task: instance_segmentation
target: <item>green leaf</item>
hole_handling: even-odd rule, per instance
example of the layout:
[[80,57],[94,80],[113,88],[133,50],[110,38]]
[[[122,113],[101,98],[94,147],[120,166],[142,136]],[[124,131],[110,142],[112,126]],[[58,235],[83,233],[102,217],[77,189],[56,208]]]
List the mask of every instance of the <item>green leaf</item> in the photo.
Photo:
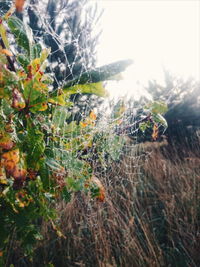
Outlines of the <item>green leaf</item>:
[[148,122],[143,122],[139,124],[139,128],[143,133],[147,130],[146,129],[150,127]]
[[46,94],[39,90],[38,91],[38,87],[40,90],[40,83],[36,80],[31,80],[31,81],[26,84],[25,83],[24,90],[24,95],[25,99],[29,101],[29,105],[33,105],[40,104],[44,102],[47,102],[47,92]]
[[29,64],[29,59],[24,55],[22,54],[17,56],[17,60],[24,69],[26,69]]
[[38,43],[31,46],[31,59],[35,59],[40,57],[42,50],[42,48],[40,44]]
[[62,199],[66,202],[70,202],[71,198],[71,194],[67,189],[65,186],[61,193],[61,195]]
[[71,177],[68,177],[66,180],[68,187],[75,192],[80,191],[82,188],[83,190],[84,181],[81,179],[75,179]]
[[61,167],[61,166],[58,162],[58,161],[52,158],[47,158],[45,162],[47,166],[49,166],[51,170],[56,171],[60,171]]
[[87,94],[94,94],[100,97],[106,97],[108,94],[103,85],[102,82],[98,82],[98,83],[78,84],[73,86],[65,89],[66,90],[63,90],[65,95],[69,95],[78,93]]
[[155,122],[161,125],[166,129],[167,129],[168,125],[166,119],[160,114],[154,114],[153,117],[154,122]]
[[115,160],[119,160],[122,151],[123,145],[124,147],[125,142],[124,138],[120,136],[113,136],[107,140],[106,149],[105,149],[107,153],[108,153],[112,160],[117,161]]
[[71,113],[69,113],[67,109],[65,107],[61,107],[57,106],[54,111],[53,114],[52,123],[56,128],[60,127],[58,128],[63,128],[66,121],[66,119],[70,117]]
[[149,107],[152,113],[158,113],[162,114],[166,113],[168,109],[166,104],[163,102],[158,102],[156,101],[152,103],[147,107]]
[[112,115],[113,118],[116,119],[121,117],[124,113],[126,109],[126,106],[123,100],[120,99],[115,105],[113,108]]
[[84,72],[81,76],[76,78],[73,80],[68,82],[63,88],[65,89],[72,86],[77,84],[96,83],[107,80],[116,75],[124,71],[127,67],[133,63],[133,61],[131,60],[121,60],[123,61],[118,61],[114,63],[100,67],[90,71]]
[[73,104],[73,102],[70,102],[68,99],[70,98],[68,97],[63,94],[58,96],[57,96],[50,98],[49,98],[48,102],[53,104],[67,107],[71,107]]
[[19,46],[25,49],[28,53],[29,56],[30,54],[30,48],[32,41],[31,30],[27,25],[26,28],[22,21],[18,18],[14,16],[11,16],[8,20],[8,25],[10,29],[10,30],[14,35]]
[[27,126],[28,134],[26,140],[27,161],[30,169],[30,167],[34,168],[37,164],[43,154],[45,149],[44,134],[38,129],[34,126],[32,121],[29,118],[28,123],[28,128]]

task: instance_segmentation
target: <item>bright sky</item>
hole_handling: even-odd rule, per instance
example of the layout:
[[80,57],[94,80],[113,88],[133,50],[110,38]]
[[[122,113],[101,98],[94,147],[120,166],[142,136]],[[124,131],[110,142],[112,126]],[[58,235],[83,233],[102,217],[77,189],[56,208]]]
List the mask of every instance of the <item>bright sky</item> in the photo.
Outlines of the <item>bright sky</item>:
[[[136,89],[131,88],[131,83],[134,84],[138,80],[143,83],[146,83],[148,79],[153,79],[162,80],[162,66],[165,66],[173,72],[186,77],[191,75],[200,80],[200,0],[159,0],[155,1],[151,0],[147,1],[143,0],[138,1],[136,0],[98,0],[99,5],[105,9],[102,19],[102,24],[103,32],[100,39],[100,43],[98,49],[98,65],[106,64],[121,59],[132,58],[135,63],[125,74],[125,80],[123,83],[123,92],[129,92]],[[113,85],[115,92],[122,92],[121,86],[121,82]]]

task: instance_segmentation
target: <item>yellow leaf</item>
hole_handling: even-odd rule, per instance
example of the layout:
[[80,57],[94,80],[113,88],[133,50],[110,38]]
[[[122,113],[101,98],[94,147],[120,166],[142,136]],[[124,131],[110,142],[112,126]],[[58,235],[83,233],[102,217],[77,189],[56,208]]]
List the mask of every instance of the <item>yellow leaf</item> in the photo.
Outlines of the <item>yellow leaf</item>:
[[18,206],[22,208],[26,207],[24,206],[26,205],[22,202],[19,202]]
[[3,17],[4,20],[8,20],[9,17],[14,13],[15,9],[14,5],[13,7],[12,5],[11,7]]
[[45,111],[48,107],[47,103],[43,103],[39,106],[41,107],[37,110],[40,111]]
[[8,183],[6,175],[5,170],[3,167],[3,166],[0,165],[0,184],[7,184]]
[[58,105],[63,106],[66,104],[65,97],[64,95],[60,95],[49,99],[48,102],[54,104]]
[[6,30],[3,24],[3,22],[1,18],[0,19],[0,35],[2,38],[4,44],[7,50],[9,48],[9,44],[6,34]]

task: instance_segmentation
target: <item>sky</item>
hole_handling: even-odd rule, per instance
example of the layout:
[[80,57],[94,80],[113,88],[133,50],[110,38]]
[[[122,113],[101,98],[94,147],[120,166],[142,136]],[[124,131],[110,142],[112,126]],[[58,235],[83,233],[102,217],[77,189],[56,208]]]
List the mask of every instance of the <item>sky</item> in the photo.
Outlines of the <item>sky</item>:
[[163,79],[162,67],[164,66],[176,74],[184,77],[193,76],[195,79],[200,80],[200,0],[159,0],[155,1],[151,0],[128,0],[98,0],[99,7],[104,8],[104,12],[101,18],[101,22],[100,27],[103,31],[101,35],[98,48],[98,65],[104,65],[119,60],[129,58],[134,59],[134,64],[124,74],[124,81],[119,83],[115,83],[111,86],[116,94],[125,94],[127,91],[130,95],[132,90],[139,90],[140,84],[146,84],[149,79],[156,79],[162,83]]

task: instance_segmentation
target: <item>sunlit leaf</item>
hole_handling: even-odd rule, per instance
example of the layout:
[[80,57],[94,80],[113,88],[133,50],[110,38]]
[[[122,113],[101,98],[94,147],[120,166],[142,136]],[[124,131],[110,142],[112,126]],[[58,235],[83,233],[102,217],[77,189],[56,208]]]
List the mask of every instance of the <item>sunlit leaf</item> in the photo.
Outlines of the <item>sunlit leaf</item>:
[[158,139],[159,132],[158,125],[156,124],[154,124],[153,129],[152,138],[154,141]]
[[64,87],[64,89],[72,86],[78,84],[97,83],[103,81],[105,81],[114,76],[124,71],[127,67],[133,63],[133,61],[131,60],[121,60],[123,61],[119,61],[109,64],[110,65],[105,65],[103,66],[90,71],[85,72],[79,77],[78,77],[71,81],[67,82],[67,83]]
[[162,114],[166,113],[168,109],[166,103],[162,102],[161,102],[156,101],[152,103],[148,105],[147,104],[147,109],[148,107],[151,111],[151,112],[155,113],[159,113]]
[[0,53],[5,54],[6,56],[10,56],[10,57],[14,55],[11,53],[12,52],[7,49],[0,49]]
[[0,19],[0,35],[7,50],[8,48],[9,50],[9,44],[6,34],[6,30],[3,24],[3,22],[1,18]]
[[73,105],[73,102],[68,101],[68,98],[63,94],[58,96],[57,96],[50,98],[49,98],[48,102],[56,105],[64,106],[69,107]]
[[93,111],[91,111],[89,115],[89,118],[92,120],[96,120],[97,116],[95,112]]
[[108,96],[108,93],[103,85],[102,81],[97,83],[79,84],[73,86],[63,90],[64,92],[64,94],[69,95],[78,93],[89,94],[94,94],[100,97],[104,97]]
[[112,117],[115,119],[119,118],[123,115],[126,110],[126,106],[124,101],[123,100],[119,100],[115,105],[113,108]]

